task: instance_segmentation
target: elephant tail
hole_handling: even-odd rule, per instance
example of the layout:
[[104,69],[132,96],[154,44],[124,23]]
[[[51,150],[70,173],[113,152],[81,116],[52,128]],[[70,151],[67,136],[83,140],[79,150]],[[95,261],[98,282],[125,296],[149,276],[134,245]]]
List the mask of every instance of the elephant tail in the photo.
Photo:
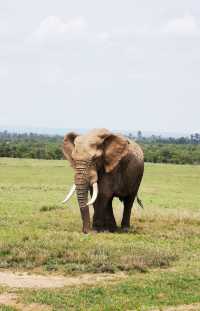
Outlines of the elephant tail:
[[144,208],[143,204],[139,197],[138,196],[137,194],[137,202],[141,208]]

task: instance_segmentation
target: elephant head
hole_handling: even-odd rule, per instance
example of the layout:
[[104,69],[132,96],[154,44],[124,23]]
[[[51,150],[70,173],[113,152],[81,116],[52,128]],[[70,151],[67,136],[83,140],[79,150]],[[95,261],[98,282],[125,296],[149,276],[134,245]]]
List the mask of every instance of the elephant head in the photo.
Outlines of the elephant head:
[[[83,224],[83,232],[86,233],[89,231],[90,225],[89,205],[94,203],[98,195],[98,171],[101,169],[108,173],[115,169],[119,162],[128,152],[128,141],[119,135],[112,134],[112,133],[105,129],[97,129],[83,135],[79,135],[72,132],[64,136],[63,152],[65,157],[71,164],[75,171],[75,183],[63,203],[67,201],[76,189],[77,197],[81,213]],[[91,186],[93,189],[92,199],[88,203],[88,192]]]

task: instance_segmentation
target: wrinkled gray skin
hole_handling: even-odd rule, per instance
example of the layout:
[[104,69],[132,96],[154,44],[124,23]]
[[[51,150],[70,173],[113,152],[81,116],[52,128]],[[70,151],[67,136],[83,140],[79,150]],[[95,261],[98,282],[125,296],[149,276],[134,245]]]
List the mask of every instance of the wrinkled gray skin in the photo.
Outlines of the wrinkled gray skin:
[[88,190],[92,195],[92,186],[96,181],[98,185],[98,195],[94,205],[93,228],[98,231],[108,230],[113,232],[117,228],[113,212],[112,203],[113,197],[118,197],[124,204],[124,209],[121,227],[125,230],[130,227],[130,219],[132,206],[138,191],[142,179],[144,168],[144,162],[143,153],[138,144],[129,141],[120,135],[116,135],[105,129],[97,129],[83,135],[72,133],[65,135],[64,140],[63,151],[64,155],[70,162],[75,171],[75,180],[77,196],[83,223],[83,232],[86,233],[90,230],[90,220],[89,209],[87,205],[88,195]]

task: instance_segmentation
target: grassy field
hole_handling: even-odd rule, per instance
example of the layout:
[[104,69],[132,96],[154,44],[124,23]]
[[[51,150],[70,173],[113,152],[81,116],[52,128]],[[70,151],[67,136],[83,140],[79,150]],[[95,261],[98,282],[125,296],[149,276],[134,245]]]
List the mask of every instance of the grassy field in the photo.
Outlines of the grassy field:
[[[73,287],[54,290],[18,290],[21,301],[28,304],[34,302],[46,304],[57,310],[149,310],[157,306],[161,310],[168,305],[172,306],[200,302],[200,170],[200,166],[185,166],[153,164],[146,164],[144,177],[140,192],[140,196],[145,207],[143,211],[136,203],[132,213],[132,226],[129,233],[96,233],[92,232],[87,235],[81,234],[81,221],[79,211],[75,196],[66,207],[60,203],[73,181],[73,173],[66,161],[26,160],[0,158],[0,269],[36,272],[46,274],[60,274],[64,275],[86,273],[123,272],[127,274],[127,278],[117,282],[110,282],[103,284]],[[123,209],[120,202],[116,200],[114,204],[116,218],[119,225]],[[14,310],[13,308],[0,306],[0,310]],[[0,292],[6,292],[7,288],[0,288]]]

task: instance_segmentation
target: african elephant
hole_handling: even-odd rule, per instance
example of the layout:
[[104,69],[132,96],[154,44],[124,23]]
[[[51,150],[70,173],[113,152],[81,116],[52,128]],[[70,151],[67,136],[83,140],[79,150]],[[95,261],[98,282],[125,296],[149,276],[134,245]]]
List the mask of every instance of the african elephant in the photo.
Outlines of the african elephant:
[[[63,150],[64,156],[71,164],[75,171],[75,183],[63,203],[67,201],[76,190],[77,197],[81,213],[83,224],[83,233],[89,233],[90,225],[89,205],[93,205],[94,209],[93,224],[93,228],[98,231],[108,230],[112,232],[117,229],[112,207],[112,201],[114,197],[118,197],[124,204],[123,218],[120,226],[125,230],[130,227],[130,221],[131,211],[134,200],[137,195],[142,178],[144,169],[144,160],[143,153],[140,147],[137,143],[130,141],[123,136],[112,133],[106,129],[95,129],[84,135],[79,135],[72,132],[65,135],[64,139]],[[88,203],[88,190],[92,197]],[[139,198],[137,203],[141,204]]]

